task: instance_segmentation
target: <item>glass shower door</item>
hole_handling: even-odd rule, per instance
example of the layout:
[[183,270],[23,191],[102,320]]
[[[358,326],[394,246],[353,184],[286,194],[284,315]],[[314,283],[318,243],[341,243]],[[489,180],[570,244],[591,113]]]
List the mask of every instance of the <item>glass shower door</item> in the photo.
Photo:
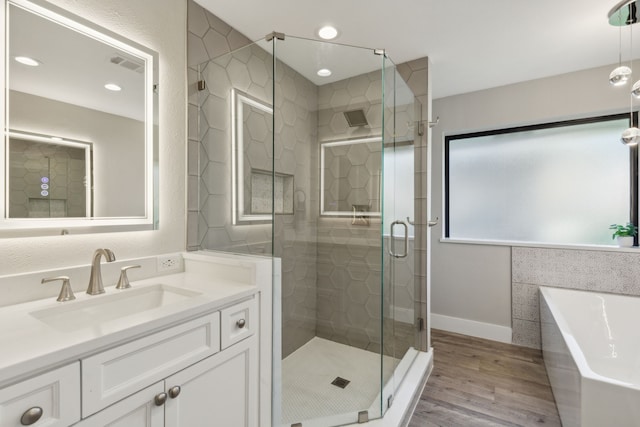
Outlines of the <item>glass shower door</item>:
[[384,141],[383,186],[383,245],[385,249],[383,253],[383,323],[384,353],[382,357],[382,413],[386,412],[393,404],[393,397],[407,370],[416,354],[419,322],[414,311],[416,252],[414,242],[415,231],[414,156],[415,114],[418,107],[413,93],[397,72],[395,66],[389,58],[385,57],[384,78],[384,124],[383,137]]
[[274,256],[282,259],[281,336],[282,416],[273,425],[286,426],[297,424],[325,427],[351,424],[380,417],[381,399],[380,379],[382,336],[381,290],[382,252],[380,235],[381,223],[382,117],[382,71],[383,57],[372,50],[287,36],[282,40],[276,38],[274,50],[274,171],[290,181],[292,213],[276,214],[274,218]]

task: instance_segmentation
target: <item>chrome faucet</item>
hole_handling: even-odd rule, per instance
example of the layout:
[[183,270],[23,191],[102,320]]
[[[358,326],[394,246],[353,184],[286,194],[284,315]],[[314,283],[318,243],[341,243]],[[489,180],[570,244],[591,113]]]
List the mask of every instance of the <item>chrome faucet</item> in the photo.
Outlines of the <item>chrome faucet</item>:
[[86,294],[95,295],[101,294],[105,292],[102,281],[101,270],[101,257],[104,255],[106,261],[111,262],[115,261],[115,257],[112,251],[108,249],[97,249],[94,254],[91,269],[89,283]]

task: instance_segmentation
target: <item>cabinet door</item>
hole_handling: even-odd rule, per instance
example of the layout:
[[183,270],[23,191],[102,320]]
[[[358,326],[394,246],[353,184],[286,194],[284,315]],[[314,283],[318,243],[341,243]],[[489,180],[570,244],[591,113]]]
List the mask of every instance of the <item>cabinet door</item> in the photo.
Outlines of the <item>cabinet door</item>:
[[75,425],[74,427],[94,427],[98,426],[111,427],[164,427],[164,405],[160,402],[156,405],[155,397],[164,394],[164,382],[160,381],[121,401],[97,413]]
[[258,423],[258,347],[257,336],[253,336],[170,377],[165,382],[168,391],[177,386],[181,387],[180,392],[175,398],[169,398],[165,405],[165,422],[167,427],[256,427]]
[[7,387],[0,390],[0,426],[7,427],[30,425],[49,427],[66,427],[80,420],[80,364],[76,362],[71,364],[45,373],[38,376]]

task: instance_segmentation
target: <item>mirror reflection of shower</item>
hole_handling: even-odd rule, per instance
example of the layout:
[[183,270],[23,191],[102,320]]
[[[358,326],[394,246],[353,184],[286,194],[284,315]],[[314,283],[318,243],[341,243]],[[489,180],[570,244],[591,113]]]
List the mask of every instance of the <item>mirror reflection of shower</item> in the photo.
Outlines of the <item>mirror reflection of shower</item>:
[[74,218],[91,216],[91,144],[25,133],[10,132],[9,147],[7,155],[7,172],[8,218]]

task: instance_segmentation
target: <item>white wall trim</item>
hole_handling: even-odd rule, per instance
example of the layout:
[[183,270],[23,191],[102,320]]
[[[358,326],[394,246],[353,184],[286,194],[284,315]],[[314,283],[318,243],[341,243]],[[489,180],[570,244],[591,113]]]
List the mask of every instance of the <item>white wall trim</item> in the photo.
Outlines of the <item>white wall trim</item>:
[[521,241],[506,241],[494,240],[472,239],[444,238],[439,238],[440,243],[453,244],[475,245],[494,246],[522,247],[535,248],[558,249],[583,250],[593,251],[616,252],[631,252],[638,253],[638,247],[625,248],[612,245],[598,245],[576,244],[563,244],[545,243]]
[[487,339],[512,344],[512,329],[508,327],[461,318],[453,317],[431,313],[431,328]]

